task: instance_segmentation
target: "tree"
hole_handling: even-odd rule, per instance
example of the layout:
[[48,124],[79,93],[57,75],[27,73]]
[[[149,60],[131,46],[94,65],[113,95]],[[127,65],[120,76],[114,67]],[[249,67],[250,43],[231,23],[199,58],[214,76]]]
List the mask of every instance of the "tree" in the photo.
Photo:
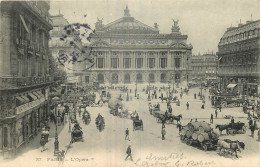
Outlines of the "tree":
[[56,82],[64,82],[62,83],[66,82],[67,78],[67,74],[64,69],[60,68],[59,67],[59,63],[55,60],[53,56],[49,56],[49,67],[50,75],[54,78],[52,79]]

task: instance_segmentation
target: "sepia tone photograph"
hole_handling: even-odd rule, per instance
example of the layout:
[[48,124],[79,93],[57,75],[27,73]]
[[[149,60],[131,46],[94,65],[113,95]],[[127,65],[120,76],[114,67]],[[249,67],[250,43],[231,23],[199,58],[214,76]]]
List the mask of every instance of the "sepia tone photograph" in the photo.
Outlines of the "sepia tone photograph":
[[246,167],[260,167],[260,0],[53,0],[0,0],[0,167]]

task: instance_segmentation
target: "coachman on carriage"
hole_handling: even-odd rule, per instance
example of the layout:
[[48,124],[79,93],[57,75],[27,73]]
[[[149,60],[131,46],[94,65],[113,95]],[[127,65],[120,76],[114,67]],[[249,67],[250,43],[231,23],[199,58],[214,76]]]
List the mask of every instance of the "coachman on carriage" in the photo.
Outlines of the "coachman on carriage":
[[97,129],[101,132],[101,130],[102,132],[105,126],[105,121],[103,117],[99,114],[98,115],[95,121]]
[[144,131],[143,130],[143,123],[142,119],[139,119],[138,113],[137,115],[134,119],[133,117],[133,129],[134,131],[139,129],[140,130]]
[[71,133],[71,143],[79,141],[83,141],[83,133],[81,129],[82,129],[77,122],[74,124],[74,126]]
[[91,120],[90,113],[89,112],[85,110],[83,113],[82,118],[83,122],[87,125],[89,124]]

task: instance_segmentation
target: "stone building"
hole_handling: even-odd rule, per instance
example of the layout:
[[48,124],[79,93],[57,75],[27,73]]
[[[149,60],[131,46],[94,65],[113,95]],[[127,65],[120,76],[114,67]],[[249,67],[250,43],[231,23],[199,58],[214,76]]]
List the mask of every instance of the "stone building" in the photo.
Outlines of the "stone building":
[[91,43],[92,53],[95,57],[95,66],[89,70],[79,73],[74,74],[82,77],[83,84],[91,82],[120,84],[149,82],[152,83],[166,83],[170,82],[181,83],[186,83],[190,80],[191,70],[191,65],[192,45],[187,44],[188,35],[182,35],[178,24],[178,20],[174,21],[174,25],[172,26],[170,34],[160,34],[157,23],[154,24],[153,28],[137,20],[131,16],[128,7],[125,8],[123,17],[106,25],[103,24],[103,20],[98,19],[95,26],[96,33],[91,36]]
[[246,24],[239,24],[238,27],[232,27],[228,28],[220,40],[218,47],[218,52],[217,54],[220,60],[219,65],[219,70],[218,74],[220,81],[220,86],[223,91],[228,88],[232,88],[237,87],[238,93],[240,95],[245,95],[255,97],[259,95],[260,75],[260,61],[259,57],[260,53],[260,20],[255,21],[247,21]]
[[0,52],[1,50],[0,59],[0,155],[2,155],[6,158],[14,157],[21,148],[30,142],[39,131],[41,123],[46,120],[48,113],[48,98],[49,86],[52,81],[49,72],[49,51],[48,46],[49,32],[52,28],[51,21],[49,18],[49,11],[50,5],[48,1],[12,1],[1,1]]
[[192,80],[197,81],[211,81],[216,80],[218,61],[217,57],[216,55],[212,53],[213,54],[205,53],[207,54],[199,55],[195,55],[191,57],[192,78]]
[[[50,17],[52,21],[53,28],[50,32],[49,48],[51,53],[51,54],[56,61],[59,66],[59,68],[61,68],[65,70],[68,76],[68,77],[73,78],[73,66],[71,61],[69,60],[71,59],[73,55],[75,55],[79,57],[81,56],[82,45],[81,40],[79,36],[79,32],[75,31],[71,31],[71,30],[66,28],[71,24],[69,23],[66,18],[65,20],[64,15],[60,14],[54,15]],[[60,62],[56,59],[60,58]]]

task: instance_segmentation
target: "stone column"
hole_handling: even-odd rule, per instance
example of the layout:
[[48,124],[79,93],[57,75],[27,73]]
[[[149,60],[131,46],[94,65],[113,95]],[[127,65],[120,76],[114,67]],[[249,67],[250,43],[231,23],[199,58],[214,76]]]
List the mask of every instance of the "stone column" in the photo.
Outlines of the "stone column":
[[171,56],[169,50],[167,52],[167,69],[171,69],[172,65],[171,64],[171,59],[172,61]]
[[147,69],[147,56],[146,52],[144,52],[143,61],[143,68],[146,69]]
[[132,52],[132,64],[131,62],[132,69],[135,69],[135,52]]
[[107,56],[107,69],[111,69],[111,61],[110,63],[111,59],[111,52],[110,50]]
[[159,67],[159,53],[157,52],[155,56],[155,67],[158,71]]
[[119,62],[119,67],[123,69],[123,57],[124,59],[123,51],[120,55],[119,53],[119,58],[120,62],[119,60],[120,64]]

